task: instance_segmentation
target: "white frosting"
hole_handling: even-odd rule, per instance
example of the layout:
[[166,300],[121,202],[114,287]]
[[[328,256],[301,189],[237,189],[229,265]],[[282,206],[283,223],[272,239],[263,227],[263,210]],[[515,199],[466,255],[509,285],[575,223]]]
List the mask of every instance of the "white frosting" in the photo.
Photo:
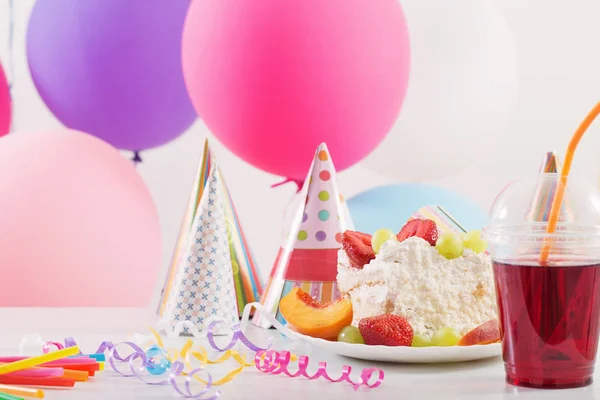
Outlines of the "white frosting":
[[338,253],[338,271],[337,280],[340,291],[349,294],[353,305],[354,325],[362,318],[387,313],[393,313],[407,318],[416,333],[424,336],[429,337],[438,329],[446,326],[455,328],[464,334],[479,325],[497,317],[497,310],[491,261],[490,256],[482,253],[478,254],[466,249],[460,257],[450,260],[440,255],[436,249],[423,239],[416,237],[412,237],[401,242],[391,241],[384,243],[376,257],[361,270],[351,267],[346,253],[341,249]]

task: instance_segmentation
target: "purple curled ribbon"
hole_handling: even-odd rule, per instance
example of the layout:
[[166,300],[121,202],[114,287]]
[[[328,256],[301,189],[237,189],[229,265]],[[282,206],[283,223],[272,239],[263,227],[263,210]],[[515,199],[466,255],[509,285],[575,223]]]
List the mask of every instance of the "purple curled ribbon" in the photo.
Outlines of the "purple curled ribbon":
[[[183,363],[176,361],[173,365],[168,380],[169,382],[177,393],[186,398],[190,398],[198,400],[217,400],[220,396],[220,391],[215,392],[215,394],[209,397],[203,397],[210,389],[212,385],[212,376],[201,368],[195,369],[189,372],[185,378],[184,390],[181,390],[175,378],[182,373],[184,367]],[[192,377],[202,372],[206,373],[205,387],[199,392],[194,394],[191,389]]]
[[[177,393],[186,398],[198,400],[217,400],[220,396],[220,391],[215,392],[212,396],[204,397],[212,387],[212,376],[202,368],[195,369],[186,374],[184,387],[180,388],[176,378],[184,374],[184,364],[179,361],[173,362],[166,379],[160,378],[156,380],[147,379],[148,374],[146,368],[149,360],[145,351],[139,346],[132,342],[123,342],[115,344],[108,341],[102,341],[95,354],[107,352],[108,363],[115,372],[124,377],[135,377],[146,384],[155,385],[165,385],[170,384]],[[43,346],[43,352],[48,354],[53,346],[59,350],[67,347],[78,346],[72,337],[67,337],[64,342],[64,345],[58,342],[46,342]],[[202,389],[197,393],[193,393],[191,385],[193,377],[203,372],[206,376],[205,383]],[[125,357],[121,356],[116,349],[120,346],[128,346],[133,352]],[[124,372],[119,369],[116,362],[126,363],[129,367],[130,372]],[[83,355],[80,351],[79,355]]]
[[[114,371],[125,377],[130,377],[134,376],[143,382],[148,384],[159,385],[165,384],[168,380],[156,381],[150,381],[145,379],[143,374],[146,370],[146,366],[148,363],[148,358],[144,350],[133,342],[123,342],[110,348],[107,356],[109,364]],[[134,352],[123,359],[121,356],[117,357],[116,346],[125,345],[130,347]],[[115,361],[127,362],[131,372],[129,373],[120,371]],[[139,366],[134,365],[134,361],[140,359]]]
[[236,345],[238,341],[242,342],[245,346],[254,352],[265,351],[270,349],[272,345],[273,337],[269,337],[268,344],[267,348],[260,347],[251,342],[242,331],[239,324],[232,325],[231,330],[233,331],[233,335],[228,345],[223,348],[219,347],[216,343],[214,339],[214,330],[216,325],[222,321],[214,321],[209,324],[207,331],[207,338],[210,345],[216,350],[222,352],[232,349]]
[[[58,350],[71,347],[76,347],[77,345],[76,341],[72,337],[68,337],[64,339],[64,345],[58,342],[45,342],[42,348],[44,354],[50,352],[52,347],[54,347]],[[116,347],[112,342],[103,340],[96,351],[91,354],[103,354],[107,351],[110,351]],[[124,362],[129,360],[120,356],[118,352],[113,350],[113,356],[116,360]],[[77,355],[84,355],[81,351]]]
[[[184,373],[184,364],[179,361],[175,361],[172,365],[168,373],[168,378],[154,381],[146,379],[146,367],[148,364],[148,357],[144,350],[136,344],[132,342],[122,342],[112,347],[109,351],[108,356],[109,364],[114,371],[125,377],[129,377],[134,376],[141,381],[147,384],[156,385],[161,385],[170,384],[177,393],[186,398],[201,400],[217,400],[220,396],[220,391],[215,392],[215,394],[209,397],[204,397],[212,387],[212,376],[201,368],[193,370],[186,374],[185,380],[184,389],[180,388],[176,378]],[[134,352],[124,359],[129,364],[130,373],[123,372],[119,370],[115,362],[120,360],[115,357],[116,351],[116,346],[125,345],[130,347]],[[193,393],[191,387],[192,377],[204,371],[207,377],[203,388],[197,393]],[[139,366],[134,363],[136,359],[140,359]]]
[[[298,360],[298,371],[292,374],[288,369],[291,359],[291,354],[287,351],[278,352],[271,350],[260,350],[255,357],[255,365],[257,369],[263,372],[273,374],[283,374],[293,378],[302,376],[312,380],[322,378],[334,383],[341,382],[348,382],[353,386],[354,390],[358,390],[362,386],[371,389],[380,386],[384,379],[384,374],[383,370],[376,368],[367,368],[363,369],[357,382],[353,381],[350,376],[351,371],[351,367],[346,365],[342,367],[342,375],[337,380],[330,377],[326,370],[327,366],[327,362],[319,362],[319,366],[317,372],[311,376],[307,371],[309,361],[308,356],[300,356]],[[378,373],[376,381],[371,384],[369,382],[375,373]]]

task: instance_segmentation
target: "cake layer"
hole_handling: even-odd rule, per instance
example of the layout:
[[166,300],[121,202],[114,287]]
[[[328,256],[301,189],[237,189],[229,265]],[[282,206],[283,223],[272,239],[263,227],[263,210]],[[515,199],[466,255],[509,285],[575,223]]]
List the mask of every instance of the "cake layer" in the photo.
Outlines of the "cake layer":
[[489,255],[482,253],[478,254],[466,249],[461,257],[450,260],[440,255],[435,247],[418,237],[412,237],[402,242],[389,241],[384,244],[375,258],[361,270],[351,267],[345,252],[341,249],[338,254],[338,284],[341,292],[349,295],[353,304],[354,326],[362,318],[387,313],[393,313],[407,318],[416,333],[429,338],[436,330],[446,326],[455,328],[464,334],[481,324],[497,317],[497,312],[491,261]]

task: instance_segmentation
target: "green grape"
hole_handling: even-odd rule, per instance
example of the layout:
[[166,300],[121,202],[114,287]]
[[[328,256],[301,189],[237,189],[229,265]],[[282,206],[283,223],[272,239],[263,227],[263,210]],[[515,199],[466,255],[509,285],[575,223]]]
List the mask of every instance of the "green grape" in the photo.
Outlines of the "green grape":
[[415,334],[413,338],[411,346],[414,347],[427,347],[432,345],[431,340],[423,336]]
[[395,233],[388,229],[380,229],[375,231],[371,239],[371,244],[373,249],[375,253],[378,253],[381,247],[385,242],[389,240],[393,240],[397,241],[397,237]]
[[481,231],[477,230],[467,232],[468,233],[464,234],[463,239],[464,247],[469,249],[477,253],[481,253],[486,251],[487,247],[487,242],[481,238]]
[[358,328],[351,326],[347,326],[342,329],[338,335],[338,341],[343,342],[354,344],[364,344],[364,340]]
[[436,244],[436,248],[441,255],[448,259],[453,259],[458,257],[462,255],[464,248],[462,237],[457,234],[450,232],[442,234],[438,237]]
[[443,327],[434,333],[431,339],[431,344],[434,346],[444,346],[444,347],[457,345],[460,340],[462,336],[460,334],[456,329],[448,327]]

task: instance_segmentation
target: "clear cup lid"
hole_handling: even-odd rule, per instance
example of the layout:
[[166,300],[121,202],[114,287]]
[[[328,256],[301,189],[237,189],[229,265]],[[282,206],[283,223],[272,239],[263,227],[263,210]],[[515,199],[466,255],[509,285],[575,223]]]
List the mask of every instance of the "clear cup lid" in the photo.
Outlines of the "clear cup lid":
[[554,244],[560,248],[571,245],[600,246],[600,190],[589,183],[576,177],[569,177],[565,186],[565,192],[556,231],[552,235],[546,232],[551,208],[557,188],[562,185],[559,174],[551,173],[541,173],[522,178],[506,186],[496,198],[490,210],[488,224],[484,230],[484,235],[490,246],[490,251],[495,246],[506,244],[517,241],[523,243],[531,242],[538,243],[547,240],[550,235]]

